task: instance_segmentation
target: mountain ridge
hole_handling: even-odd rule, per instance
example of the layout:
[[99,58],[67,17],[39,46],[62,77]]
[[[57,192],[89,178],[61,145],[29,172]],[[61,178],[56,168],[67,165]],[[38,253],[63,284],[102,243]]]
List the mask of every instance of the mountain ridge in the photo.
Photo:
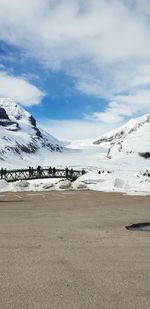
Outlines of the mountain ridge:
[[119,128],[109,132],[108,133],[103,135],[97,139],[93,141],[93,145],[99,145],[99,146],[108,148],[107,158],[111,158],[112,157],[112,153],[114,154],[118,152],[124,152],[127,154],[133,152],[139,153],[142,152],[149,152],[150,150],[150,140],[149,136],[150,132],[150,117],[149,113],[144,115],[130,120],[124,125]]
[[19,159],[23,159],[25,154],[34,154],[40,150],[44,150],[48,152],[62,152],[63,148],[60,142],[55,138],[43,130],[38,127],[36,123],[36,119],[28,112],[22,107],[13,100],[9,98],[0,98],[0,141],[1,139],[0,148],[0,160],[6,160],[11,154],[19,158]]

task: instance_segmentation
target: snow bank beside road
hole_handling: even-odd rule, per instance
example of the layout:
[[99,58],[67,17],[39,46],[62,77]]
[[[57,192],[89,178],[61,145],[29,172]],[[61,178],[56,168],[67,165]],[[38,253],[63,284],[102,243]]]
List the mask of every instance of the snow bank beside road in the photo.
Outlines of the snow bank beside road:
[[56,190],[60,191],[69,190],[85,190],[87,189],[87,185],[83,183],[77,182],[71,182],[68,180],[45,179],[41,180],[40,178],[40,180],[36,180],[26,181],[25,180],[21,181],[17,181],[13,183],[7,183],[6,181],[2,180],[0,180],[0,192],[23,192],[34,191],[32,192],[41,191],[49,191]]
[[76,182],[78,182],[86,184],[89,189],[97,191],[110,192],[120,192],[128,194],[132,193],[133,194],[137,194],[141,193],[142,194],[144,193],[148,195],[150,194],[150,179],[148,178],[141,177],[137,177],[137,175],[127,175],[121,178],[113,173],[109,174],[105,173],[100,175],[94,172],[90,172],[80,177]]
[[141,195],[145,194],[150,195],[150,178],[137,175],[123,175],[123,177],[114,173],[110,173],[112,174],[106,172],[99,174],[96,172],[89,172],[84,175],[78,178],[75,182],[71,182],[68,180],[49,179],[24,181],[26,180],[9,183],[3,180],[0,180],[0,192],[10,192],[33,191],[33,192],[40,191],[48,191],[57,190],[61,191],[68,190],[88,190],[88,189],[97,191],[110,192],[120,192],[128,194],[141,194]]

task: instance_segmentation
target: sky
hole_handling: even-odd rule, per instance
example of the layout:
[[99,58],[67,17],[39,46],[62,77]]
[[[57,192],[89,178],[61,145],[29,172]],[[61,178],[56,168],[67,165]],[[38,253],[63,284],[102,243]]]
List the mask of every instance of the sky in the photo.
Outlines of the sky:
[[23,106],[36,118],[40,126],[57,137],[66,140],[90,138],[96,138],[102,134],[123,124],[130,119],[150,112],[150,0],[144,0],[25,0],[0,0],[0,97],[10,97]]

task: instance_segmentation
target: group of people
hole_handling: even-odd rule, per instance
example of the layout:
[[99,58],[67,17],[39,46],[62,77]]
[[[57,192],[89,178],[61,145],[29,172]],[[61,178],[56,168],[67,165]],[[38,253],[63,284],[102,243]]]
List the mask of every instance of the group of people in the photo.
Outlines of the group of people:
[[150,172],[147,168],[147,170],[143,171],[145,172],[141,171],[136,175],[139,179],[141,176],[147,177],[150,177]]
[[102,170],[104,171],[98,171],[98,174],[101,174],[107,172],[109,174],[113,173],[111,172],[113,171],[106,171]]
[[42,176],[42,172],[43,170],[41,166],[39,166],[36,168],[34,168],[29,166],[29,176],[31,177],[35,175]]
[[[38,166],[35,170],[33,167],[29,167],[29,175],[30,177],[34,176],[35,172],[37,174],[35,175],[42,176],[42,174],[43,170],[41,166]],[[48,175],[50,175],[54,177],[55,177],[56,173],[56,171],[57,171],[55,167],[49,167],[48,170]],[[72,167],[70,170],[67,167],[65,170],[66,177],[71,176],[73,176],[74,171]],[[82,173],[83,176],[85,174],[85,170],[83,169],[81,173]]]
[[[39,166],[36,168],[30,167],[29,165],[29,176],[31,177],[35,175],[41,176],[43,171],[43,168],[40,166]],[[51,168],[52,167],[49,167],[48,172],[48,174],[51,174],[55,175],[56,171],[55,167]]]
[[149,170],[146,170],[143,174],[143,176],[147,176],[150,177],[150,173]]

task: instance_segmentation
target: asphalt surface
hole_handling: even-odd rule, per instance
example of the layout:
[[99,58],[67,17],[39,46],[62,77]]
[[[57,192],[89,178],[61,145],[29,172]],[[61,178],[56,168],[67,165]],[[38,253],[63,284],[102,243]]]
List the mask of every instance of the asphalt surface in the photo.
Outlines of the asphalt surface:
[[150,197],[131,197],[118,194],[104,193],[88,191],[82,192],[53,192],[42,193],[14,193],[0,194],[0,308],[5,309],[94,309],[150,309],[150,233],[141,231],[129,231],[124,227],[132,224],[150,221]]

